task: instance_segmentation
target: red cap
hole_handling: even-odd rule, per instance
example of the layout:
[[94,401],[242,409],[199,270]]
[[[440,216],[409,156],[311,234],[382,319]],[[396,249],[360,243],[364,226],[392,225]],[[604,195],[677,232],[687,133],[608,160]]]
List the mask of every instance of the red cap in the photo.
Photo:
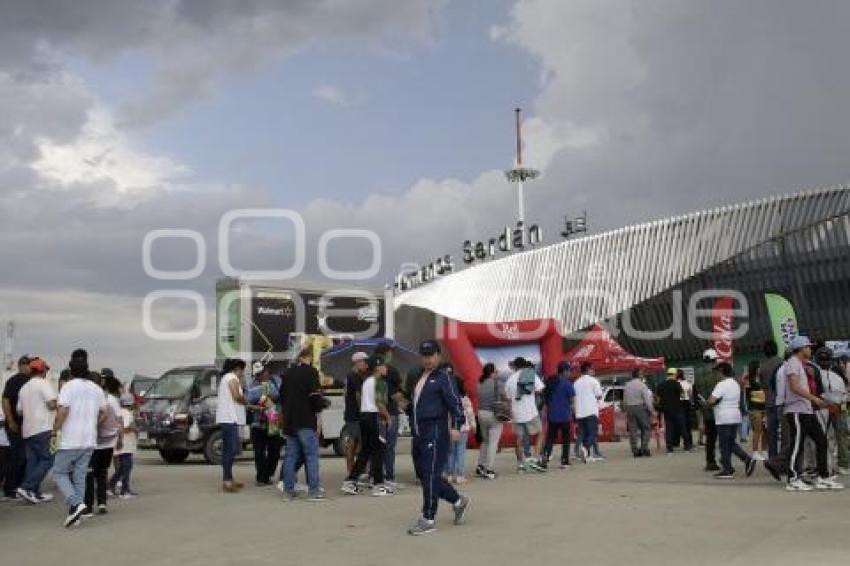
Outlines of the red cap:
[[36,357],[31,359],[29,366],[32,371],[39,374],[42,373],[47,372],[50,368],[46,362],[40,358]]

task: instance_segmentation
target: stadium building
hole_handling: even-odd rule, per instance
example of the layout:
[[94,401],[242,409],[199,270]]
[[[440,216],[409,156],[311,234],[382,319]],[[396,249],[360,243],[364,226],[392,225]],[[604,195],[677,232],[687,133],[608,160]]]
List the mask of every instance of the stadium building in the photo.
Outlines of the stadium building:
[[825,340],[850,339],[850,188],[843,186],[723,207],[650,222],[533,249],[481,263],[399,294],[395,299],[395,328],[398,339],[409,344],[444,331],[446,320],[504,326],[516,321],[551,320],[557,324],[564,353],[576,345],[576,334],[599,323],[605,324],[623,347],[631,353],[645,358],[664,357],[671,365],[697,359],[718,334],[719,318],[710,313],[719,307],[741,309],[728,319],[729,330],[741,332],[730,343],[738,362],[759,351],[765,338],[778,335],[776,316],[772,324],[765,293],[783,297],[791,311],[781,323],[793,326],[794,310],[800,331]]

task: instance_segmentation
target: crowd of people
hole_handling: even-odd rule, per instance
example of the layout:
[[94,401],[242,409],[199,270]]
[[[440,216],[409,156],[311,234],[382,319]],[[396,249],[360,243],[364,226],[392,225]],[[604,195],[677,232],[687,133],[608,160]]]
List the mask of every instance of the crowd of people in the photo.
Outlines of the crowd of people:
[[[419,345],[420,365],[403,377],[393,364],[394,342],[381,342],[372,354],[354,352],[345,385],[346,477],[339,489],[347,495],[393,496],[401,487],[395,473],[400,414],[407,414],[412,432],[411,453],[423,503],[419,517],[408,531],[413,536],[435,532],[439,500],[449,503],[455,524],[463,523],[471,499],[457,490],[467,482],[466,449],[474,437],[478,448],[474,476],[484,480],[497,480],[496,459],[504,426],[511,424],[515,437],[516,470],[519,474],[548,472],[558,442],[560,446],[559,468],[570,468],[572,456],[585,463],[604,462],[598,440],[603,389],[590,364],[559,363],[556,374],[543,380],[533,363],[519,356],[510,362],[507,374],[500,373],[492,363],[485,364],[473,396],[464,380],[442,358],[439,344],[431,339]],[[691,382],[682,371],[671,367],[662,383],[653,385],[641,369],[634,369],[622,392],[631,451],[635,458],[649,457],[653,428],[664,429],[664,447],[669,454],[705,447],[705,469],[724,481],[736,478],[733,456],[742,462],[744,476],[751,476],[759,463],[790,491],[843,490],[835,476],[848,474],[847,359],[837,359],[829,349],[797,335],[781,358],[775,341],[765,342],[763,360],[752,362],[741,377],[711,349],[704,354],[705,365]],[[51,500],[41,486],[50,469],[67,508],[66,528],[96,514],[106,514],[108,496],[132,498],[131,473],[136,445],[135,400],[110,370],[90,371],[85,350],[75,350],[55,392],[46,378],[49,367],[43,359],[29,355],[19,359],[19,372],[7,381],[1,398],[5,425],[0,430],[0,475],[6,496],[39,505]],[[272,485],[283,454],[278,486],[288,500],[298,499],[301,485],[310,501],[325,501],[319,460],[320,413],[328,407],[310,347],[303,349],[282,376],[272,375],[264,363],[253,363],[249,380],[244,359],[226,359],[218,389],[216,420],[222,431],[222,490],[238,494],[245,485],[234,478],[233,465],[241,446],[240,427],[250,425],[257,486]],[[739,443],[751,436],[751,453]],[[302,469],[306,481],[296,481]],[[693,429],[700,430],[696,444]]]
[[[2,412],[0,416],[0,476],[4,499],[17,499],[36,505],[52,501],[52,495],[41,490],[45,478],[50,471],[68,510],[63,526],[71,527],[79,523],[81,519],[108,514],[108,497],[130,498],[137,495],[131,486],[131,474],[136,446],[135,397],[123,392],[124,387],[111,370],[90,371],[87,351],[80,349],[73,352],[67,369],[61,371],[57,391],[46,378],[50,367],[44,359],[36,356],[23,356],[18,361],[18,372],[7,380],[2,392]],[[109,469],[114,466],[114,474],[109,478]]]

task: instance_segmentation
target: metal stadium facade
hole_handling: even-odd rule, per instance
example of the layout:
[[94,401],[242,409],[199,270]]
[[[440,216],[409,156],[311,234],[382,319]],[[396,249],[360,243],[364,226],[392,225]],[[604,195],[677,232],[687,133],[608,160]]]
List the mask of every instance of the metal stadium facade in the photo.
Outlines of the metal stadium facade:
[[[748,313],[735,321],[736,328],[745,323],[749,329],[734,342],[737,353],[755,352],[771,333],[763,293],[777,291],[796,305],[800,330],[823,339],[850,339],[850,188],[842,186],[712,209],[633,226],[527,251],[462,270],[399,295],[395,300],[397,332],[411,339],[418,338],[424,320],[439,317],[467,322],[498,322],[541,319],[557,320],[569,342],[569,336],[601,321],[621,330],[616,339],[628,349],[641,356],[664,356],[671,360],[694,359],[708,344],[694,328],[710,331],[710,320],[696,321],[696,328],[688,325],[689,306],[709,307],[700,296],[707,290],[728,290],[743,298]],[[650,340],[624,328],[656,333]],[[683,326],[678,332],[665,332],[679,324]]]

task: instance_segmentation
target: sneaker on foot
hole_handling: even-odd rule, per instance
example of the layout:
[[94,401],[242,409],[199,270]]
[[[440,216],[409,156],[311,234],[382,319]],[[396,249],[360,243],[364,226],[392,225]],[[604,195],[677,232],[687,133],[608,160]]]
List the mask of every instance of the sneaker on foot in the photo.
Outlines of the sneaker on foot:
[[496,472],[492,470],[486,468],[484,476],[487,479],[496,479],[498,476]]
[[347,480],[342,483],[341,489],[342,493],[349,495],[357,495],[359,490],[356,482],[349,480]]
[[104,515],[108,513],[107,505],[103,504],[99,504],[97,507],[97,513],[100,515]]
[[540,463],[536,458],[530,458],[525,460],[524,464],[526,468],[536,472],[546,472],[547,468]]
[[844,489],[844,485],[836,481],[832,478],[819,478],[815,481],[814,488],[820,490],[840,490]]
[[307,500],[313,502],[322,502],[326,501],[326,498],[324,490],[320,488],[317,492],[308,492]]
[[285,492],[284,482],[281,480],[276,484],[276,488],[282,493],[286,493]]
[[704,469],[706,471],[720,471],[720,467],[715,463],[707,463]]
[[732,472],[726,472],[722,471],[717,473],[712,476],[716,479],[720,479],[729,480],[734,479],[734,473]]
[[487,471],[485,467],[481,465],[480,465],[478,466],[477,466],[475,471],[475,475],[483,479],[487,479],[487,475],[486,473]]
[[465,515],[468,509],[470,502],[470,498],[466,496],[461,495],[459,500],[453,505],[454,517],[454,524],[459,525],[463,523]]
[[81,514],[81,518],[89,519],[94,517],[94,513],[92,509],[87,507],[86,507],[83,513]]
[[756,468],[757,462],[754,458],[750,458],[746,463],[745,468],[746,476],[751,478]]
[[129,493],[123,493],[119,495],[119,497],[122,501],[123,500],[131,499],[137,496],[131,492],[127,492]]
[[78,523],[85,513],[87,509],[85,505],[81,503],[74,507],[70,509],[68,514],[63,524],[64,527],[68,528],[72,527]]
[[376,497],[381,497],[390,496],[395,493],[385,485],[381,484],[382,485],[377,485],[373,488],[371,492],[371,496]]
[[40,502],[33,493],[19,486],[16,491],[16,498],[26,501],[32,504],[36,504],[40,503]]
[[50,493],[45,493],[41,494],[36,494],[36,498],[38,499],[40,503],[46,503],[50,502],[54,499],[54,495]]
[[786,484],[786,490],[794,492],[795,491],[799,492],[812,491],[814,488],[798,478],[791,481]]
[[419,536],[436,532],[435,520],[428,520],[424,518],[420,518],[414,526],[408,529],[408,534],[414,536]]

